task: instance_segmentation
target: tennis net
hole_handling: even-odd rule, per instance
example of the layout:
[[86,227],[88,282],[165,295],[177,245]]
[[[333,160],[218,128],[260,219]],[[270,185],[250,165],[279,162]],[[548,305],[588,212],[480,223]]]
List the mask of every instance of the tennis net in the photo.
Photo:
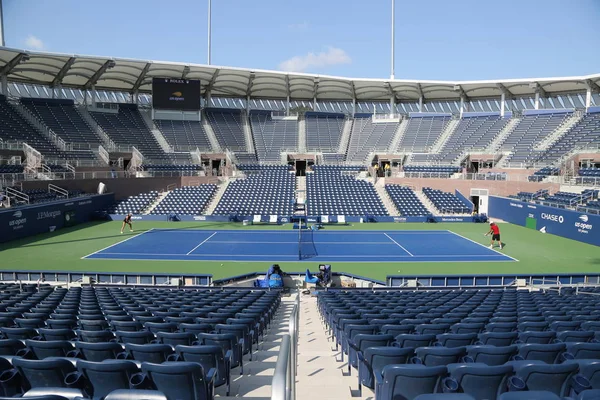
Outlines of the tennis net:
[[299,243],[299,260],[309,259],[316,256],[317,254],[316,248],[314,243],[313,230],[309,228],[305,222],[300,221],[298,225],[299,235],[298,241]]

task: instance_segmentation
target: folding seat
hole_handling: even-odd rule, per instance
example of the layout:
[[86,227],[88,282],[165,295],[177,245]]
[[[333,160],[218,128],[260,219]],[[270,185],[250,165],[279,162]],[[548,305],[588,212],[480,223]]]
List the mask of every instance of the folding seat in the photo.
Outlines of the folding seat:
[[449,378],[445,379],[442,383],[445,392],[459,392],[468,394],[478,399],[496,399],[501,394],[507,390],[507,381],[512,371],[512,367],[503,365],[491,366],[480,363],[472,364],[454,364],[448,366]]
[[380,333],[385,334],[390,334],[394,336],[394,337],[399,335],[402,334],[409,334],[414,332],[415,325],[387,325],[387,324],[379,327],[380,331]]
[[164,321],[162,318],[154,316],[134,316],[134,320],[139,322],[143,324],[144,325],[149,322],[154,323],[164,323]]
[[158,342],[164,344],[169,345],[173,347],[180,345],[189,346],[196,340],[196,336],[192,333],[188,332],[158,332],[156,335]]
[[175,323],[157,322],[146,322],[145,324],[144,322],[144,327],[149,331],[155,334],[159,332],[176,332],[178,328],[177,324]]
[[150,343],[155,340],[155,336],[149,331],[138,331],[134,332],[124,331],[116,331],[115,334],[118,342],[125,344],[146,344]]
[[32,339],[38,336],[38,334],[35,329],[31,328],[15,328],[1,327],[0,331],[4,336],[5,338],[9,339],[24,340],[28,339]]
[[75,331],[79,341],[94,343],[103,342],[109,342],[115,339],[113,333],[108,331],[89,331],[77,330]]
[[36,319],[19,318],[15,318],[14,321],[15,325],[19,328],[30,328],[35,329],[46,326],[46,324],[44,320],[35,318]]
[[514,356],[514,360],[521,361],[525,360],[528,361],[541,361],[550,364],[558,363],[560,359],[561,354],[565,351],[566,347],[564,343],[556,343],[554,344],[527,344],[519,345],[518,354]]
[[[343,362],[344,354],[348,354],[349,350],[348,342],[353,339],[355,335],[362,334],[373,334],[377,333],[377,328],[367,325],[358,325],[353,324],[349,325],[345,325],[344,330],[341,334],[339,341],[341,344],[341,360]],[[337,351],[337,345],[336,348]]]
[[226,394],[228,397],[230,393],[231,373],[231,359],[232,353],[230,349],[224,354],[223,350],[220,346],[214,345],[204,345],[202,346],[176,346],[175,350],[179,362],[180,361],[195,362],[201,364],[205,371],[215,368],[216,372],[214,380],[214,386],[218,387],[226,385]]
[[111,321],[110,326],[113,331],[125,331],[134,332],[143,330],[143,326],[140,322],[136,321]]
[[542,332],[538,331],[527,331],[519,333],[519,338],[517,343],[529,344],[527,343],[538,344],[548,344],[554,341],[556,337],[556,333],[553,331],[546,331]]
[[588,321],[582,323],[581,326],[582,329],[588,331],[600,331],[600,321]]
[[53,329],[69,329],[71,330],[76,328],[77,326],[77,321],[78,320],[69,318],[70,319],[47,319],[46,322],[48,328]]
[[161,363],[166,361],[169,355],[173,354],[173,349],[171,346],[164,344],[145,344],[141,345],[133,344],[125,344],[125,351],[131,359],[140,362],[146,362]]
[[594,337],[594,332],[582,331],[562,331],[557,333],[557,340],[564,342],[586,342],[591,341]]
[[486,345],[476,345],[472,346],[467,346],[467,350],[468,362],[481,363],[491,366],[501,365],[510,360],[512,356],[516,354],[518,349],[516,345],[499,347]]
[[13,339],[0,339],[0,356],[12,356],[16,355],[19,350],[25,349],[25,345],[21,340]]
[[379,400],[413,399],[419,395],[435,393],[439,390],[441,380],[446,374],[446,367],[428,367],[421,365],[387,365],[383,369],[381,374],[374,374],[376,383],[375,398]]
[[178,327],[180,332],[188,332],[193,334],[196,335],[200,333],[209,333],[214,330],[212,326],[208,324],[188,323],[181,323]]
[[514,374],[523,381],[528,390],[535,391],[549,391],[561,397],[568,395],[569,386],[571,377],[575,375],[579,368],[577,364],[573,363],[554,364],[552,365],[536,362],[529,363],[520,363],[514,366]]
[[200,318],[195,318],[195,322],[201,324],[208,324],[212,326],[214,328],[218,324],[222,324],[226,323],[226,318],[207,318],[204,317]]
[[142,371],[154,384],[158,390],[166,395],[170,399],[208,400],[213,398],[214,386],[215,369],[210,369],[206,373],[200,364],[193,362],[168,362],[161,364],[154,364],[146,362],[142,364]]
[[86,331],[103,331],[108,329],[109,325],[107,321],[103,319],[79,319],[79,325],[80,329]]
[[478,338],[477,345],[507,346],[511,345],[517,340],[518,336],[518,332],[486,332],[478,334]]
[[[32,394],[47,392],[51,393],[56,392],[67,395],[70,399],[76,396],[84,397],[84,393],[80,389],[68,388],[65,382],[65,378],[70,374],[76,372],[76,368],[71,361],[60,358],[54,358],[42,360],[30,360],[22,358],[14,358],[13,365],[18,372],[21,380],[20,384],[26,393],[26,397],[30,398]],[[63,389],[57,390],[59,388]]]
[[83,358],[84,360],[91,361],[100,362],[107,359],[117,359],[123,351],[123,347],[119,343],[109,342],[92,343],[82,342],[75,342],[75,347],[78,353],[79,358]]
[[444,334],[436,335],[437,342],[434,344],[450,348],[457,347],[461,347],[468,346],[474,344],[477,338],[477,334],[473,333],[460,334],[450,333],[446,333]]
[[486,325],[483,323],[459,323],[451,326],[451,332],[454,333],[481,333]]
[[389,346],[392,342],[394,338],[392,335],[372,334],[358,334],[348,341],[349,350],[348,348],[348,373],[350,374],[352,366],[353,368],[358,369],[359,354],[362,354],[367,347],[376,347]]
[[243,344],[239,340],[236,335],[232,334],[199,333],[197,336],[200,345],[217,345],[221,347],[225,353],[231,350],[231,368],[240,367],[240,375],[243,375]]
[[251,330],[247,325],[239,324],[232,325],[222,324],[217,324],[215,327],[215,333],[220,334],[234,334],[238,338],[238,342],[242,344],[242,348],[243,354],[249,354],[250,361],[252,359],[254,331],[255,330]]
[[499,322],[495,323],[490,323],[485,326],[485,331],[488,332],[498,332],[496,333],[505,332],[512,332],[517,330],[517,323],[515,322]]
[[415,357],[410,361],[414,364],[421,364],[427,366],[444,366],[448,364],[458,363],[461,362],[462,358],[467,355],[466,348],[464,347],[454,347],[450,348],[439,346],[435,346],[433,347],[420,347],[415,350]]
[[596,359],[584,359],[578,360],[567,361],[567,363],[576,363],[579,368],[579,375],[583,376],[589,383],[590,388],[593,389],[600,390],[600,360]]
[[488,317],[478,317],[468,316],[470,317],[463,318],[460,323],[465,324],[485,324],[489,323],[490,318]]
[[[49,341],[27,340],[26,339],[25,344],[32,355],[34,359],[42,360],[49,357],[68,357],[71,352],[75,349],[71,342],[62,340],[56,341]],[[30,358],[29,356],[24,358]]]
[[392,344],[397,347],[408,347],[412,348],[427,347],[432,345],[436,338],[436,336],[432,334],[426,334],[422,335],[414,334],[402,334],[395,337],[395,342]]
[[558,396],[553,393],[546,391],[517,391],[513,392],[506,392],[499,396],[497,400],[562,400]]
[[371,389],[375,388],[374,374],[381,374],[384,367],[388,365],[397,364],[406,364],[414,354],[414,348],[402,348],[383,346],[369,347],[362,352],[358,353],[358,389],[360,393],[363,385]]
[[550,329],[557,332],[568,331],[574,331],[579,330],[581,326],[581,322],[577,321],[555,321],[550,324]]
[[426,394],[420,395],[414,398],[414,400],[476,400],[472,396],[462,393],[440,393],[436,394]]
[[102,400],[111,392],[118,389],[129,389],[130,385],[129,383],[131,378],[134,374],[139,373],[139,369],[134,362],[126,360],[107,360],[100,362],[77,360],[77,368],[80,374],[79,376],[73,374],[68,377],[67,382],[72,386],[76,386],[85,384],[89,384],[93,393],[92,400]]
[[577,359],[575,360],[584,359],[600,359],[600,343],[567,343],[566,346],[567,352],[565,355],[565,359]]
[[418,334],[432,334],[436,335],[445,333],[450,329],[450,325],[446,324],[420,324],[415,327],[415,333]]

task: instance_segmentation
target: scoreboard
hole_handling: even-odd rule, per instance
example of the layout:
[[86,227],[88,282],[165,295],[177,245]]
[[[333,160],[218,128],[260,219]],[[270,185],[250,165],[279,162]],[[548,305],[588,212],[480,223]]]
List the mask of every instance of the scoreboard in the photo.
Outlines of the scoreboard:
[[196,111],[200,110],[201,88],[199,80],[178,79],[168,78],[153,78],[152,85],[152,90],[153,108],[157,109],[170,110]]

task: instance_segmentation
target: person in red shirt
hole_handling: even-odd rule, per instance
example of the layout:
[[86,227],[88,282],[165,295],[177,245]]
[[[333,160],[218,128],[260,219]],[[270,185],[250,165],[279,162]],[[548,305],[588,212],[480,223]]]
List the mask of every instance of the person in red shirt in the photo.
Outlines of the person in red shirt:
[[490,231],[484,236],[492,235],[491,242],[490,246],[488,247],[493,248],[494,246],[494,242],[496,241],[501,250],[503,247],[503,245],[500,238],[500,230],[498,226],[494,222],[490,222]]

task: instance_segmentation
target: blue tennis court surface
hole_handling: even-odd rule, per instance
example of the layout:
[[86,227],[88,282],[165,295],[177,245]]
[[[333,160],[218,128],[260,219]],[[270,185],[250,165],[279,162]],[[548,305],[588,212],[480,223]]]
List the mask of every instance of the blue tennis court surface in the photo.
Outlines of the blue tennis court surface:
[[84,257],[90,259],[147,260],[223,261],[257,261],[272,262],[295,261],[328,262],[447,262],[518,261],[513,258],[450,231],[329,231],[303,232],[301,242],[297,231],[230,231],[154,229],[134,236]]

